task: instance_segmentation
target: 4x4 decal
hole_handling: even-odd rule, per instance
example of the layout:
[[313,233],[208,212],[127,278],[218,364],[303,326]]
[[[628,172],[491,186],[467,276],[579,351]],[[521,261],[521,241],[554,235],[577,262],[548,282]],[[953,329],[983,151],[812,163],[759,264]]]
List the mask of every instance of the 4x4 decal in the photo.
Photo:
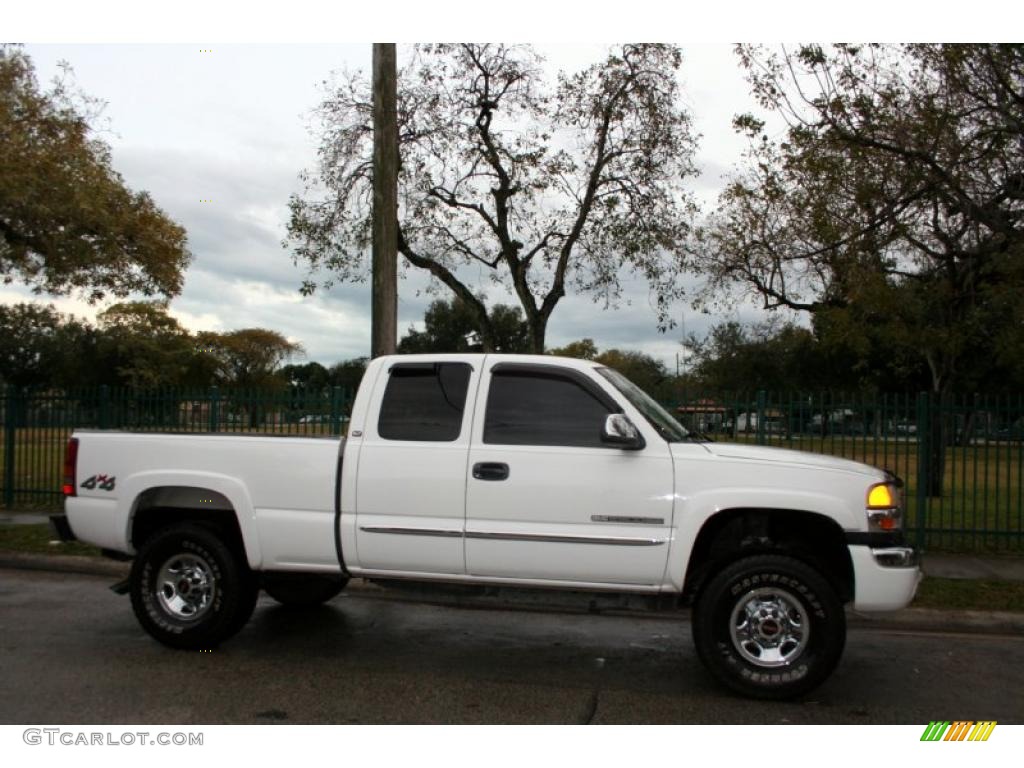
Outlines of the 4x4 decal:
[[80,487],[91,490],[98,487],[100,490],[109,491],[114,490],[116,478],[115,476],[99,475],[93,475],[81,483]]

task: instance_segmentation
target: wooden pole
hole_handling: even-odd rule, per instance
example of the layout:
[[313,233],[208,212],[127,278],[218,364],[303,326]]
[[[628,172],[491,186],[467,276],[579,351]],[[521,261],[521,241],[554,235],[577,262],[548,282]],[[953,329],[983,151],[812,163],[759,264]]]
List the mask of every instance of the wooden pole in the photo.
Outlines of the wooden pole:
[[395,43],[373,43],[373,113],[374,117],[372,281],[372,325],[371,356],[376,357],[395,353],[397,336],[397,251],[398,233],[397,210],[398,137],[397,120],[397,72]]

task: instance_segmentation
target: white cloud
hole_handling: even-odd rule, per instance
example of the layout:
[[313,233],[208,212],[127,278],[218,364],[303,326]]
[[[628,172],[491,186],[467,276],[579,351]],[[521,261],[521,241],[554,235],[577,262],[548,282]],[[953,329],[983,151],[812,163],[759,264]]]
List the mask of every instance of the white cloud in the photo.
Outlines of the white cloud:
[[[305,272],[283,247],[289,194],[299,190],[298,172],[315,164],[316,142],[306,131],[306,117],[322,98],[321,83],[334,68],[368,68],[369,45],[211,45],[213,54],[200,54],[196,45],[33,45],[28,47],[43,82],[55,73],[58,59],[70,61],[82,89],[108,101],[106,113],[114,164],[132,188],[149,190],[159,205],[187,229],[194,262],[187,272],[184,290],[172,303],[172,314],[191,330],[222,330],[254,326],[273,328],[304,345],[310,358],[327,364],[370,352],[369,284],[345,284],[307,298],[297,292]],[[729,45],[684,46],[683,84],[686,102],[703,137],[696,160],[704,173],[689,185],[706,208],[714,202],[723,175],[738,159],[744,143],[731,131],[731,116],[748,108],[747,90]],[[559,304],[549,325],[548,344],[557,345],[592,336],[599,347],[642,348],[674,368],[680,328],[665,336],[656,332],[656,318],[645,283],[626,277],[619,309],[609,310],[585,297],[568,296]],[[422,325],[423,312],[434,297],[427,292],[428,280],[414,269],[399,285],[399,332]],[[540,46],[552,69],[577,69],[601,58],[608,48],[602,44]],[[467,269],[464,276],[479,282],[491,302],[517,303],[511,295],[489,284],[485,277]],[[93,318],[98,309],[71,298],[53,299],[62,310]],[[28,290],[10,285],[0,292],[0,301],[17,301],[32,297]],[[685,331],[702,333],[714,318],[695,315]],[[678,317],[685,309],[681,303],[671,314]]]

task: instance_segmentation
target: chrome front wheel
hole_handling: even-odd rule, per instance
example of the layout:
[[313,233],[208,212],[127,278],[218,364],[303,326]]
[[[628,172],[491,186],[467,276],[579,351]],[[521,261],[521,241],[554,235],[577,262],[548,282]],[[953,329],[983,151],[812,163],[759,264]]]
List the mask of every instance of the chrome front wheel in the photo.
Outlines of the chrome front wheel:
[[810,620],[806,609],[801,601],[793,594],[785,590],[776,588],[757,588],[740,598],[732,612],[729,623],[731,640],[743,658],[756,666],[770,668],[785,666],[793,662],[807,647],[810,635]]

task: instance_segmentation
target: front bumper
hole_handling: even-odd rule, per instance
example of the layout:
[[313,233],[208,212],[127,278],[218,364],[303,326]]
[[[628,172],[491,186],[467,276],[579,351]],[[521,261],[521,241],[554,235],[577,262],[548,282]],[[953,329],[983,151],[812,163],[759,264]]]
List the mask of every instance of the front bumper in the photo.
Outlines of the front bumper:
[[855,585],[854,610],[885,611],[903,609],[912,601],[922,575],[919,565],[919,551],[904,542],[902,533],[870,533],[852,532],[847,534],[847,542],[854,570]]

